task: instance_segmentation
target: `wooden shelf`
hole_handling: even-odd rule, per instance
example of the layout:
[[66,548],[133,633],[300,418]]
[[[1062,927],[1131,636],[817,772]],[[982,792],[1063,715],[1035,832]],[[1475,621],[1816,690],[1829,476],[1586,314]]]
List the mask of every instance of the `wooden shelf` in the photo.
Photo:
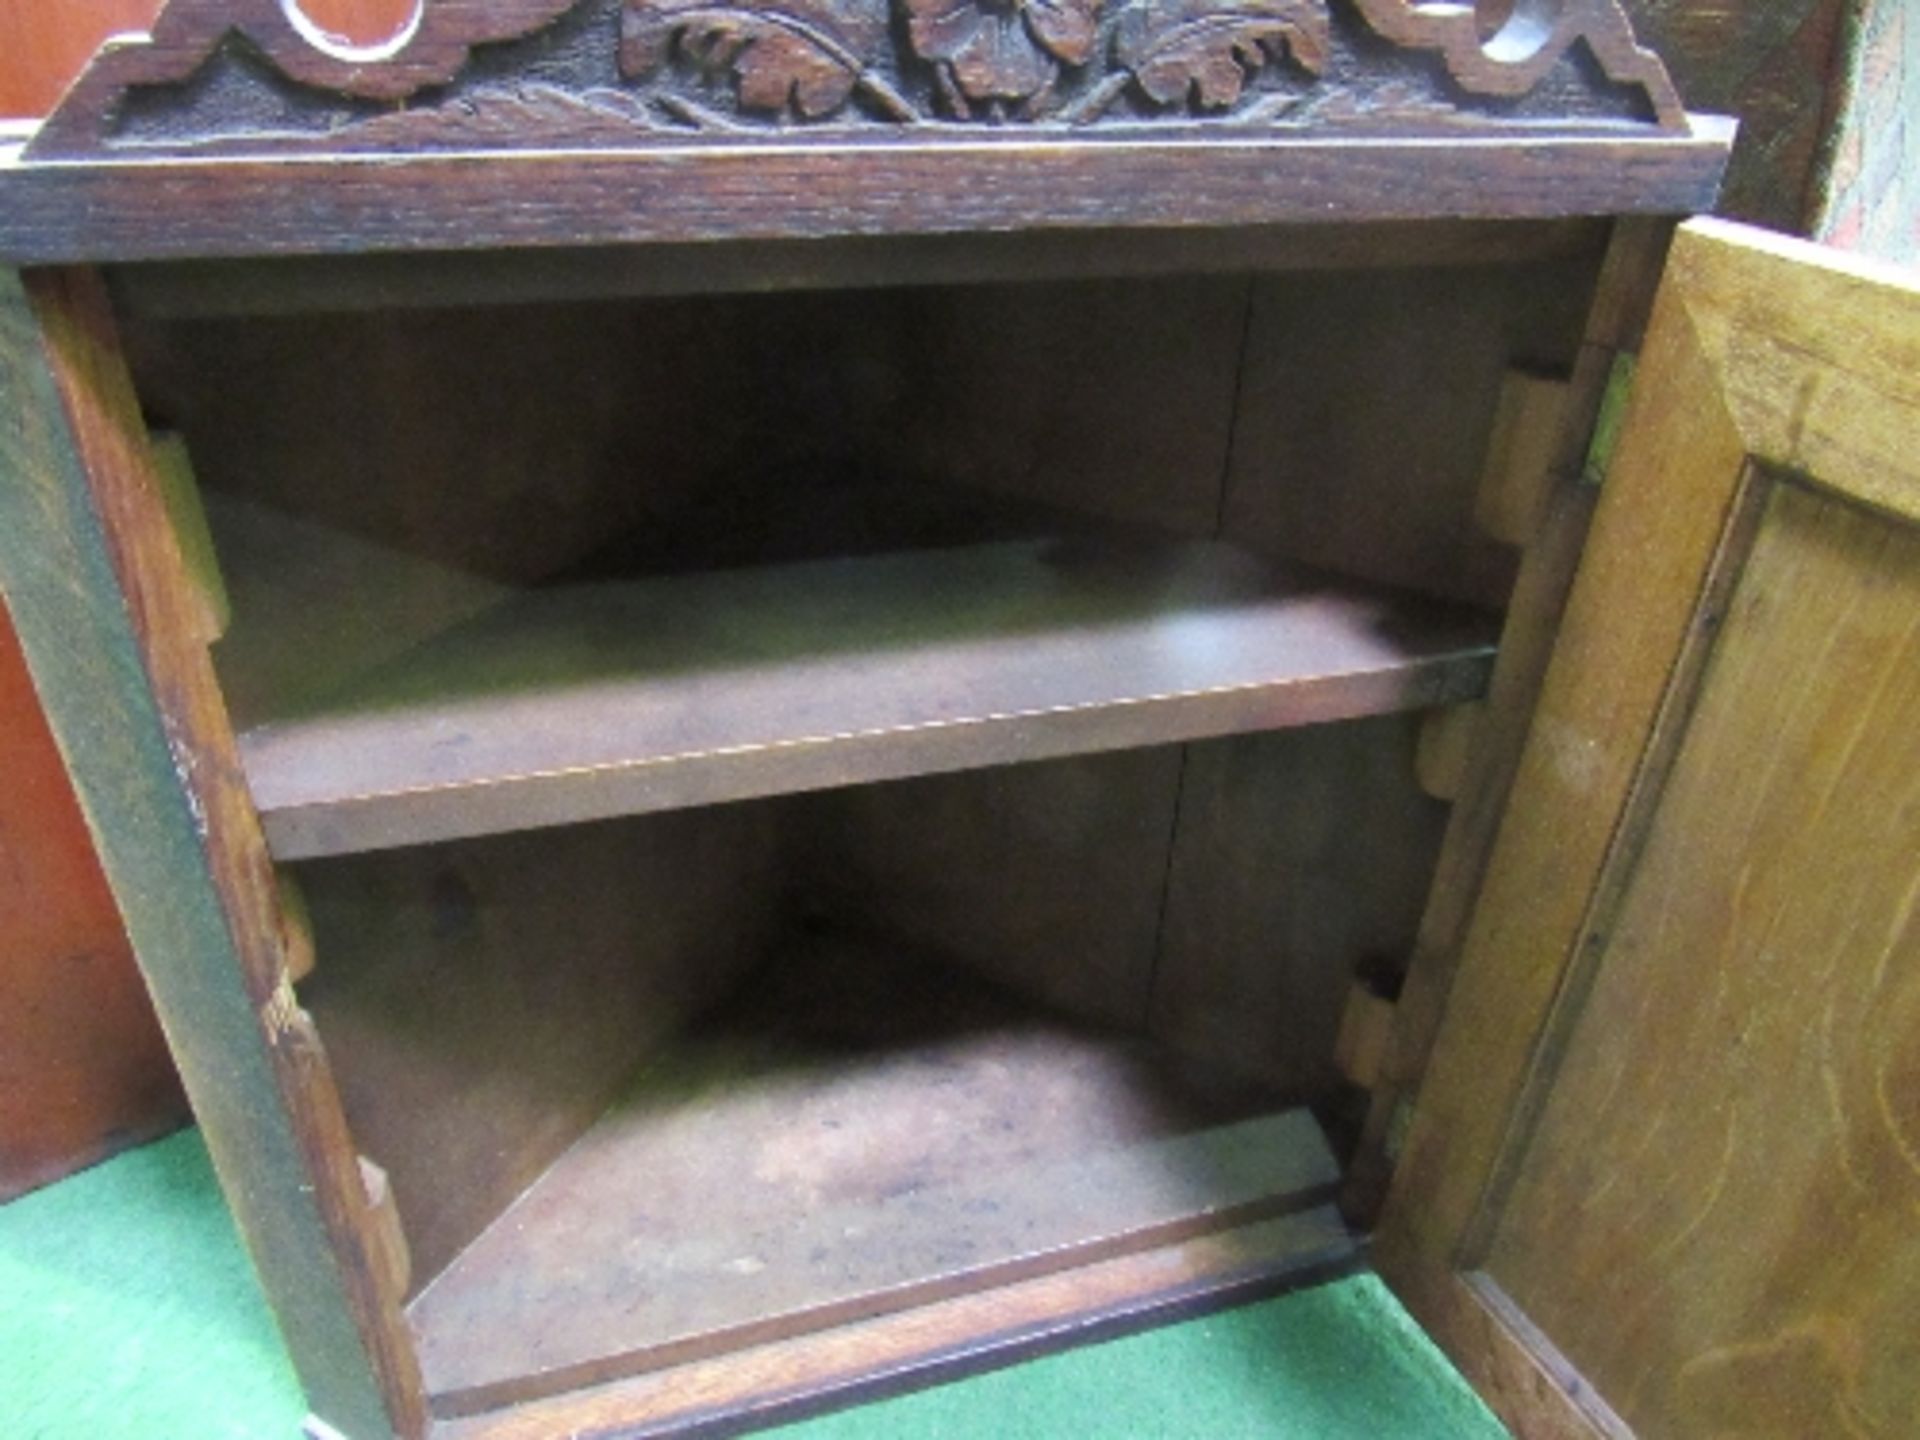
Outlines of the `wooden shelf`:
[[[452,1417],[830,1330],[1277,1220],[1328,1201],[1339,1171],[1314,1120],[1253,1087],[1174,1058],[1149,1042],[1048,1017],[922,956],[839,939],[812,939],[779,954],[739,1002],[647,1067],[624,1098],[418,1296],[410,1309],[435,1413]],[[1335,1237],[1310,1226],[1278,1257],[1293,1261],[1302,1234],[1323,1253]]]
[[242,733],[243,764],[273,852],[282,859],[316,857],[939,772],[1308,724],[1460,701],[1483,692],[1493,656],[1494,617],[1264,564],[1224,544],[1075,540],[1013,542],[527,591],[328,691],[318,702]]

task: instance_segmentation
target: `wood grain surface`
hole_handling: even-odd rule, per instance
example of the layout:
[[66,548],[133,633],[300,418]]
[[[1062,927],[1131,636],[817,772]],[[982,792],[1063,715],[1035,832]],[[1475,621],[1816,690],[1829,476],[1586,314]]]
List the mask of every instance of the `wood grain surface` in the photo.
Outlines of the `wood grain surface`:
[[22,646],[63,751],[89,757],[75,774],[76,790],[211,1150],[314,1407],[332,1423],[372,1432],[417,1430],[421,1416],[412,1352],[399,1333],[398,1296],[383,1291],[367,1250],[368,1199],[320,1047],[286,980],[279,891],[245,790],[196,619],[202,612],[169,527],[147,436],[97,275],[43,271],[25,280],[0,273],[0,378],[19,401],[12,424],[0,428],[0,560]]
[[934,1302],[1317,1203],[1338,1177],[1318,1128],[1304,1111],[1271,1112],[1260,1091],[1126,1037],[1050,1019],[912,951],[829,939],[782,949],[733,1007],[696,1028],[638,1075],[625,1097],[411,1305],[435,1412],[453,1416]]
[[937,772],[1415,709],[1477,696],[1490,658],[1487,617],[1406,603],[1380,591],[1275,571],[1226,546],[1112,546],[1066,538],[547,590],[508,602],[241,738],[247,782],[276,855],[293,859]]
[[722,1433],[764,1426],[965,1376],[1059,1349],[1263,1297],[1348,1272],[1358,1264],[1363,1250],[1329,1205],[1266,1222],[1251,1224],[875,1319],[555,1397],[433,1425],[433,1440],[544,1440],[557,1434],[608,1440],[636,1433]]
[[1427,139],[1146,140],[1115,146],[1073,140],[782,147],[717,144],[630,152],[523,152],[490,162],[457,153],[353,156],[322,168],[269,159],[189,159],[161,166],[135,161],[27,164],[0,148],[0,258],[15,264],[410,249],[439,249],[1120,226],[1166,227],[1413,219],[1546,218],[1621,213],[1686,214],[1712,205],[1733,131],[1730,125],[1706,116],[1688,134],[1627,141],[1602,137],[1501,139],[1454,147],[1441,162]]
[[412,1250],[414,1288],[425,1285],[601,1114],[639,1064],[722,997],[763,957],[779,902],[775,818],[763,808],[729,807],[626,822],[295,866],[312,918],[320,968],[301,991],[334,1063],[343,1105],[358,1148],[385,1170]]
[[1598,252],[1561,261],[1431,270],[1415,267],[1334,285],[1317,276],[1259,276],[1254,283],[1232,456],[1222,517],[1222,534],[1257,551],[1496,608],[1507,605],[1518,557],[1478,524],[1478,498],[1507,373],[1519,359],[1547,369],[1570,369],[1579,346],[1582,315],[1600,260]]
[[1618,0],[1568,0],[1513,15],[1490,37],[1470,7],[1438,10],[1406,0],[1359,0],[1343,8],[1307,0],[1255,15],[1210,15],[1211,26],[1170,0],[1107,6],[1088,0],[1000,27],[972,8],[939,9],[923,0],[827,0],[776,19],[749,5],[720,15],[673,0],[495,0],[490,4],[426,3],[389,44],[356,48],[321,32],[297,7],[274,0],[173,0],[145,34],[105,46],[31,144],[37,158],[136,153],[410,150],[457,144],[544,148],[563,142],[638,148],[662,139],[749,136],[791,142],[823,135],[880,138],[904,128],[1125,135],[1147,129],[1262,131],[1292,125],[1405,133],[1499,132],[1517,121],[1574,133],[1681,133],[1688,121],[1658,56],[1638,45]]
[[1298,1097],[1324,1098],[1332,1085],[1334,1043],[1353,976],[1405,953],[1411,946],[1446,822],[1446,810],[1420,791],[1412,764],[1419,716],[1402,715],[1196,743],[1187,749],[1150,1010],[1151,1033],[1185,1056],[1229,1066]]
[[1350,1216],[1368,1223],[1377,1217],[1399,1149],[1409,1101],[1422,1081],[1498,838],[1589,533],[1597,493],[1584,477],[1589,443],[1622,354],[1638,351],[1672,229],[1664,222],[1632,220],[1617,225],[1589,305],[1568,388],[1562,431],[1551,458],[1536,541],[1525,553],[1502,635],[1500,652],[1460,799],[1452,812],[1415,944],[1406,959],[1392,1040],[1351,1169],[1345,1207]]
[[1151,230],[1045,230],[966,235],[818,238],[584,249],[564,246],[530,252],[399,253],[158,262],[112,270],[109,278],[124,313],[150,321],[368,310],[404,311],[458,305],[605,302],[618,298],[947,284],[973,287],[999,281],[1078,280],[1105,277],[1244,275],[1248,273],[1503,264],[1594,256],[1604,249],[1609,226],[1603,219],[1581,218],[1546,221],[1407,221],[1331,226],[1309,224]]
[[[1452,1010],[1498,1032],[1469,1061],[1445,1044],[1410,1150],[1403,1187],[1430,1189],[1433,1201],[1398,1201],[1393,1242],[1408,1298],[1509,1414],[1539,1434],[1619,1424],[1610,1401],[1650,1434],[1666,1415],[1736,1416],[1753,1394],[1765,1393],[1782,1414],[1873,1428],[1911,1397],[1867,1359],[1856,1336],[1910,1314],[1910,1270],[1901,1258],[1900,1237],[1868,1209],[1867,1192],[1885,1197],[1912,1167],[1903,1109],[1888,1094],[1905,1094],[1912,1011],[1905,988],[1837,983],[1857,947],[1820,951],[1830,928],[1818,923],[1850,898],[1887,923],[1890,956],[1902,957],[1911,890],[1899,890],[1901,871],[1875,848],[1813,913],[1804,953],[1822,955],[1834,980],[1823,997],[1867,1038],[1821,1071],[1839,1097],[1809,1120],[1792,1067],[1715,1089],[1711,1078],[1693,1088],[1739,1102],[1751,1087],[1784,1097],[1762,1139],[1777,1152],[1805,1160],[1807,1180],[1824,1206],[1847,1204],[1876,1254],[1892,1254],[1877,1271],[1842,1292],[1810,1278],[1790,1295],[1738,1291],[1745,1274],[1700,1260],[1706,1281],[1689,1291],[1681,1271],[1647,1276],[1636,1298],[1648,1307],[1629,1323],[1555,1300],[1552,1261],[1568,1223],[1567,1177],[1591,1175],[1584,1127],[1596,1127],[1617,1169],[1638,1161],[1631,1114],[1612,1109],[1617,1081],[1606,1070],[1610,1048],[1589,1039],[1582,1008],[1626,1007],[1626,979],[1666,998],[1672,1030],[1647,1027],[1646,1045],[1677,1035],[1690,1047],[1687,1064],[1712,1053],[1722,1013],[1654,965],[1652,946],[1619,961],[1620,991],[1610,990],[1620,937],[1660,933],[1635,905],[1660,910],[1636,888],[1638,871],[1617,862],[1621,835],[1674,858],[1667,870],[1701,865],[1709,881],[1735,867],[1736,840],[1715,835],[1722,849],[1689,843],[1684,824],[1719,772],[1687,750],[1695,733],[1733,737],[1721,749],[1755,745],[1753,716],[1766,688],[1757,680],[1784,635],[1807,661],[1810,694],[1826,683],[1834,695],[1864,673],[1888,691],[1906,682],[1912,628],[1895,633],[1911,557],[1889,536],[1919,511],[1909,484],[1912,441],[1889,412],[1899,412],[1911,367],[1884,360],[1889,345],[1857,293],[1804,291],[1784,272],[1755,287],[1707,246],[1688,251],[1690,339],[1712,358],[1677,361],[1682,399],[1692,378],[1696,415],[1674,402],[1666,423],[1677,437],[1688,419],[1696,431],[1640,463],[1642,491],[1661,468],[1704,485],[1748,483],[1749,504],[1735,507],[1736,527],[1713,497],[1661,518],[1664,531],[1648,517],[1603,524],[1603,537],[1634,559],[1603,562],[1593,586],[1625,588],[1635,565],[1649,567],[1636,577],[1647,592],[1604,619],[1577,600],[1556,674],[1592,665],[1616,688],[1599,704],[1599,727],[1551,676],[1532,747],[1519,760],[1518,819],[1503,832],[1486,904],[1466,946],[1464,1000]],[[139,421],[97,289],[84,277],[36,275],[0,317],[0,363],[22,392],[40,401],[21,435],[1,437],[0,465],[29,479],[14,495],[0,492],[15,534],[0,539],[10,589],[28,595],[23,631],[65,745],[87,744],[100,754],[81,783],[89,814],[170,1024],[192,1040],[181,1049],[246,1229],[274,1292],[306,1379],[326,1419],[377,1432],[389,1418],[408,1431],[421,1424],[411,1351],[394,1312],[403,1271],[390,1241],[396,1201],[403,1221],[409,1193],[427,1192],[396,1170],[391,1185],[369,1190],[335,1098],[327,1054],[290,986],[299,948],[290,942],[281,891],[241,780],[238,755],[204,652],[206,612],[182,578],[178,545],[159,516]],[[577,246],[636,239],[743,240],[749,247],[776,236],[835,236],[844,257],[802,270],[817,280],[858,266],[859,245],[889,233],[1056,226],[1060,237],[1123,224],[1168,233],[1192,225],[1262,226],[1289,218],[1312,221],[1683,210],[1706,203],[1724,157],[1728,133],[1711,122],[1691,131],[1668,102],[1653,105],[1663,138],[1608,132],[1536,136],[1517,126],[1469,145],[1386,134],[1366,137],[1250,138],[1245,132],[1198,144],[1191,136],[1128,141],[1002,135],[881,145],[767,145],[733,135],[658,146],[647,155],[609,154],[585,144],[529,149],[511,160],[475,158],[484,146],[358,156],[337,166],[209,157],[141,164],[0,161],[0,252],[24,257],[311,253],[333,247]],[[1214,1255],[1136,1254],[1019,1300],[1009,1288],[1003,1313],[938,1306],[888,1329],[827,1337],[799,1349],[750,1351],[730,1377],[709,1371],[664,1378],[665,1388],[621,1398],[590,1394],[524,1422],[606,1426],[613,1414],[704,1412],[792,1402],[797,1387],[862,1382],[1039,1328],[1153,1303],[1155,1297],[1270,1276],[1298,1256],[1294,1240],[1277,1241],[1252,1261],[1229,1245]],[[1413,1017],[1395,1042],[1379,1109],[1381,1154],[1398,1101],[1417,1079],[1517,747],[1508,742],[1529,706],[1583,529],[1584,509],[1563,493],[1550,500],[1540,561],[1531,563],[1504,694],[1455,813],[1461,840],[1449,843],[1429,921],[1412,934],[1412,905],[1401,907],[1438,825],[1410,776],[1411,722],[1392,718],[1352,766],[1384,765],[1398,757],[1379,808],[1408,840],[1370,880],[1384,944],[1429,953],[1428,980],[1405,1009]],[[569,962],[569,994],[553,1000],[552,1031],[533,1022],[521,1034],[502,1029],[502,995],[538,999],[544,951],[526,942],[529,928],[565,946],[569,920],[588,926],[593,905],[573,915],[562,883],[502,930],[467,1008],[482,1019],[457,1035],[449,1051],[463,1050],[440,1091],[446,1114],[488,1098],[467,1093],[461,1067],[482,1051],[529,1077],[560,1047],[539,1041],[577,1026],[595,1035],[593,1064],[570,1072],[565,1087],[518,1096],[507,1112],[507,1156],[479,1154],[484,1136],[464,1127],[455,1165],[481,1178],[426,1225],[430,1274],[538,1162],[578,1131],[622,1055],[628,992],[647,983],[611,956],[599,967]],[[1376,389],[1340,413],[1336,431],[1357,436],[1360,462],[1393,454],[1380,395],[1433,382],[1425,417],[1439,416],[1439,427],[1411,426],[1431,454],[1446,448],[1440,482],[1424,479],[1407,494],[1438,501],[1432,512],[1395,504],[1391,463],[1375,467],[1389,482],[1350,490],[1342,515],[1317,502],[1298,465],[1283,466],[1302,523],[1273,529],[1352,569],[1379,562],[1389,578],[1477,598],[1504,593],[1509,575],[1466,527],[1473,468],[1458,460],[1481,446],[1491,421],[1475,404],[1492,391],[1477,368],[1458,385],[1443,370],[1448,346],[1438,345],[1376,375]],[[351,996],[357,983],[380,1002],[334,1012],[342,1042],[357,1045],[411,1002],[422,1017],[435,1012],[442,991],[459,980],[457,940],[486,923],[474,898],[489,883],[487,867],[403,854],[329,862],[347,879],[322,888],[316,923],[323,934],[351,934],[360,890],[391,886],[413,898],[366,928],[375,938],[357,961],[349,947],[323,944],[313,995]],[[1209,918],[1192,929],[1203,952],[1231,931],[1232,890],[1265,878],[1258,864],[1227,877],[1206,862],[1210,851],[1205,825],[1183,835],[1184,800],[1214,797],[1233,822],[1222,833],[1258,830],[1264,804],[1289,772],[1270,757],[1194,768],[1203,751],[1220,760],[1287,745],[1295,736],[1198,746],[1173,780],[1186,791],[1166,831],[1175,858],[1190,843],[1190,864],[1173,867],[1169,915],[1182,894]],[[476,39],[505,39],[499,16],[537,30],[553,1],[441,7],[453,30],[434,22],[395,49],[399,64],[345,81],[349,90],[386,94],[381,87],[411,64],[428,76],[454,49]],[[1466,11],[1418,13],[1388,0],[1364,4],[1360,12],[1392,42],[1433,46],[1459,82],[1479,95],[1502,93]],[[1718,609],[1702,604],[1698,577],[1723,557],[1707,596],[1772,593],[1812,578],[1832,600],[1793,630],[1777,618],[1777,606],[1755,605],[1742,688],[1728,681],[1724,714],[1709,704],[1724,677],[1704,657],[1738,655],[1734,630],[1718,635]],[[1447,329],[1452,314],[1471,332],[1466,350],[1503,365],[1528,343],[1475,302],[1451,308],[1445,292],[1424,292],[1411,271],[1385,278],[1376,309],[1427,307],[1418,330]],[[1213,419],[1172,427],[1208,456],[1224,451],[1228,425],[1241,425],[1250,456],[1273,447],[1245,427],[1249,412],[1218,403],[1231,349],[1209,338],[1183,373],[1192,416]],[[1831,773],[1830,797],[1890,793],[1898,783],[1898,731],[1863,721],[1837,756],[1821,751],[1791,780]],[[1577,304],[1588,281],[1573,283],[1566,307],[1536,295],[1515,311],[1538,323],[1554,361],[1573,361],[1575,423],[1591,399],[1611,340],[1604,324],[1573,354]],[[1349,931],[1271,1006],[1248,1005],[1246,1036],[1269,1027],[1329,1033],[1335,973],[1354,948]],[[1702,1372],[1675,1377],[1645,1358],[1649,1337],[1666,1338],[1696,1317],[1687,1305],[1705,1295],[1759,1328],[1714,1341]],[[1114,487],[1113,508],[1188,533],[1204,533],[1206,489]],[[1719,1226],[1635,1208],[1657,1185],[1610,1197],[1601,1209],[1610,1233],[1670,1225],[1689,1248],[1701,1247]],[[171,141],[197,143],[189,93],[148,96],[125,113],[129,135],[155,122]],[[913,46],[952,86],[947,103],[965,107],[1033,97],[986,94],[955,55],[928,55],[909,19],[890,41]],[[546,558],[529,558],[543,527],[487,526],[527,563],[513,582],[544,577],[563,559],[578,559],[579,536],[566,536]],[[1588,960],[1562,985],[1559,965],[1604,890],[1625,917],[1621,928],[1606,927]],[[1772,480],[1735,481],[1732,461],[1750,453],[1787,467],[1817,488],[1776,492],[1771,510],[1755,499]],[[433,1139],[407,1129],[432,1107],[389,1112],[394,1132],[380,1143],[417,1160],[424,1175]],[[1852,373],[1859,384],[1794,389],[1779,378],[1812,357]],[[1498,12],[1524,29],[1548,10],[1564,18],[1618,17],[1613,0]],[[1833,854],[1853,836],[1836,816],[1817,805],[1797,828],[1831,843],[1809,865]],[[1491,989],[1475,970],[1476,958],[1491,945],[1526,953]],[[1810,1276],[1803,1222],[1780,1222],[1789,1273]],[[977,386],[980,415],[1024,396],[1021,380]],[[348,1083],[349,1109],[385,1085],[377,1058]],[[1207,312],[1230,322],[1240,312],[1238,282],[1194,286],[1224,301]],[[1313,829],[1334,807],[1307,806],[1299,815],[1303,833],[1280,848],[1313,852]],[[1641,59],[1604,36],[1595,44],[1604,67],[1630,70]],[[1698,714],[1672,699],[1673,676],[1698,678],[1704,699]],[[1704,1163],[1722,1116],[1689,1113],[1672,1122],[1697,1127]],[[1649,798],[1623,830],[1611,822],[1658,771],[1658,806]],[[1092,461],[1065,483],[1068,503],[1085,500],[1103,466]],[[462,465],[429,468],[430,483],[406,487],[402,507],[469,468]],[[374,117],[374,126],[414,136],[444,117]],[[231,9],[284,29],[287,14],[264,0]],[[1285,400],[1290,382],[1309,387],[1317,378],[1277,372],[1264,390]],[[699,986],[648,996],[662,1019]],[[377,39],[314,8],[306,13],[349,39]],[[1604,1241],[1575,1259],[1583,1274],[1605,1271]],[[687,928],[699,929],[711,895],[689,892]],[[1699,922],[1704,937],[1747,934],[1716,915]],[[1371,511],[1387,538],[1370,552],[1358,539]],[[1549,860],[1563,867],[1558,891],[1525,866]],[[323,79],[346,64],[336,44],[315,62]],[[1260,53],[1260,70],[1290,63],[1278,40]],[[541,869],[516,853],[498,868],[513,877]],[[1796,315],[1813,309],[1837,321],[1792,331]],[[732,98],[756,109],[757,83],[745,75]],[[1324,328],[1336,333],[1343,322],[1329,284]],[[169,64],[190,49],[187,40],[151,48]],[[1685,1073],[1662,1053],[1648,1056],[1652,1074]],[[746,864],[752,847],[736,848],[722,821],[718,844]],[[1071,61],[1040,38],[1035,64]],[[1048,306],[1035,306],[1031,332],[1054,331]],[[1007,449],[1045,430],[1045,406]],[[1814,1154],[1822,1125],[1838,1125],[1830,1153]],[[448,537],[462,561],[480,530]],[[379,287],[355,277],[355,304],[377,297]],[[215,6],[177,5],[220,28]],[[976,317],[981,335],[1002,333],[1002,317]],[[1837,1410],[1815,1411],[1807,1398],[1822,1387]],[[1502,905],[1533,907],[1501,930]],[[1566,1102],[1540,1078],[1550,1071],[1569,1086]],[[1140,447],[1117,438],[1110,448],[1122,463]],[[578,277],[533,280],[530,288],[584,284]],[[1361,368],[1365,345],[1327,377]],[[1297,64],[1304,42],[1298,25],[1285,39]],[[326,307],[309,285],[293,308]],[[81,654],[61,653],[76,634],[94,638]],[[1139,792],[1164,797],[1158,769]],[[532,852],[539,840],[483,842]],[[297,424],[281,437],[288,452],[300,449]],[[1601,875],[1584,893],[1565,876]],[[601,857],[616,868],[628,852],[613,846]],[[1793,342],[1773,345],[1772,326],[1792,331]],[[1763,1009],[1773,993],[1735,996]],[[1879,1183],[1860,1187],[1853,1172],[1864,1167]],[[780,90],[780,104],[803,102],[797,89]],[[650,949],[649,935],[630,936],[635,953]],[[672,943],[654,953],[670,974]],[[1624,293],[1603,282],[1602,307]],[[1123,263],[1157,265],[1183,251]],[[1256,944],[1235,964],[1257,968]],[[1790,1044],[1785,1020],[1766,1033]],[[471,456],[475,475],[486,474],[487,456]],[[1312,345],[1282,346],[1297,361]],[[428,967],[409,964],[418,953],[436,956]],[[731,917],[753,928],[757,910]],[[1547,1178],[1530,1189],[1531,1163]],[[562,847],[540,858],[564,865]],[[1297,1047],[1302,1056],[1317,1052],[1318,1040]],[[1669,336],[1669,359],[1686,347]],[[1064,293],[1047,303],[1069,313]],[[1831,662],[1840,673],[1825,678],[1817,670]],[[332,948],[348,963],[330,970]]]
[[1901,1435],[1920,1408],[1920,1380],[1895,1339],[1920,1325],[1920,944],[1920,750],[1910,721],[1920,705],[1920,532],[1788,483],[1773,490],[1627,888],[1603,918],[1607,949],[1482,1262],[1639,1434]]
[[1165,884],[1183,775],[1183,747],[1166,746],[838,789],[806,797],[791,806],[788,852],[792,895],[805,916],[855,935],[875,935],[945,958],[1056,1013],[1138,1031],[1146,1026],[1153,978],[1162,950]]
[[1920,300],[1909,275],[1739,227],[1695,221],[1676,243],[1615,458],[1382,1230],[1380,1262],[1414,1309],[1517,1426],[1570,1433],[1904,1434],[1916,1403],[1912,1375],[1882,1338],[1911,1328],[1920,1296],[1914,1253],[1912,920],[1919,881],[1910,711],[1920,672],[1914,617],[1920,558],[1919,391],[1911,364]]

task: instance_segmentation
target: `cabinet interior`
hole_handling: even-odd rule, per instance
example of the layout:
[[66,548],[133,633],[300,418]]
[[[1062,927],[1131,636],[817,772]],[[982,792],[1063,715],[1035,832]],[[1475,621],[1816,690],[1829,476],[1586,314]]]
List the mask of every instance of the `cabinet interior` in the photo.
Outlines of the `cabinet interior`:
[[436,1413],[457,1416],[1231,1234],[1246,1243],[1220,1269],[1241,1286],[1287,1274],[1303,1242],[1285,1222],[1333,1200],[1360,1098],[1332,1063],[1343,1007],[1357,974],[1393,974],[1412,948],[1449,812],[1415,774],[1422,714],[1484,693],[1518,554],[1477,519],[1486,450],[1507,373],[1571,371],[1604,234],[1515,224],[1498,263],[1371,264],[1360,254],[1256,271],[727,293],[335,310],[306,291],[284,308],[124,304],[127,342],[150,418],[185,437],[231,618],[213,656],[265,835],[309,913],[318,966],[298,990],[325,1043],[358,1150],[386,1174],[410,1256],[409,1313]]

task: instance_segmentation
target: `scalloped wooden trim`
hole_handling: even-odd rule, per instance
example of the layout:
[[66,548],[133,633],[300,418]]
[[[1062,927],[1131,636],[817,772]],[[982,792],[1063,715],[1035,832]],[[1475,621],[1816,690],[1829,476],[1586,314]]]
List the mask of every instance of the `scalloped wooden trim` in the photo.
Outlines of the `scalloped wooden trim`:
[[1509,19],[1491,39],[1482,40],[1473,6],[1465,3],[1423,3],[1419,0],[1353,0],[1372,30],[1397,46],[1441,52],[1452,77],[1468,91],[1485,96],[1514,97],[1528,93],[1576,44],[1584,42],[1610,81],[1643,89],[1662,129],[1684,130],[1687,124],[1683,105],[1661,59],[1638,41],[1619,0],[1520,0]]
[[[400,102],[428,87],[450,84],[462,73],[475,46],[524,37],[552,24],[577,7],[581,0],[418,0],[413,20],[388,42],[357,48],[328,38],[301,15],[294,0],[170,0],[148,33],[111,37],[24,150],[26,160],[77,159],[103,154],[116,111],[130,90],[189,81],[229,36],[241,36],[288,81],[355,99]],[[1638,42],[1619,0],[1521,0],[1496,35],[1483,40],[1472,5],[1451,0],[1352,0],[1360,17],[1378,36],[1401,48],[1439,53],[1452,79],[1471,95],[1512,99],[1529,93],[1577,44],[1585,44],[1609,81],[1644,92],[1660,131],[1685,134],[1689,121],[1661,60]]]
[[101,148],[103,132],[125,94],[136,87],[175,84],[189,79],[231,34],[244,37],[288,79],[307,86],[367,100],[402,100],[429,86],[450,83],[464,69],[475,45],[519,38],[547,26],[575,7],[579,0],[418,0],[414,17],[391,41],[366,48],[332,43],[299,13],[292,0],[170,0],[147,33],[111,36],[26,147],[29,159],[93,154]]

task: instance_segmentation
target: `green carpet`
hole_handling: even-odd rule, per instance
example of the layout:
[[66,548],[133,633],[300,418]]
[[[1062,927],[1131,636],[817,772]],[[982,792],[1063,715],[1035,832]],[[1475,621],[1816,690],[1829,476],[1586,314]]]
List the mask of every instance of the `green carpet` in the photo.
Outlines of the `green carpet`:
[[[198,1133],[186,1132],[0,1208],[0,1436],[7,1440],[255,1440],[294,1440],[304,1409],[294,1377],[218,1192]],[[1500,1440],[1506,1434],[1376,1280],[1361,1275],[1269,1302],[1071,1352],[781,1430],[778,1440],[1047,1440],[1119,1436],[1177,1440]]]

